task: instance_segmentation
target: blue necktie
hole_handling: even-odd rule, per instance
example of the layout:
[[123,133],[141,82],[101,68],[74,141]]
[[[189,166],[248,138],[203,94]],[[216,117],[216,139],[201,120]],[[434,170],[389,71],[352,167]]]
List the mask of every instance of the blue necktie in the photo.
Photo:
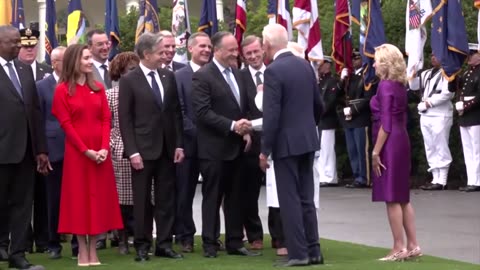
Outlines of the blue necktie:
[[240,105],[240,97],[230,76],[231,72],[228,68],[224,70],[224,74],[226,75],[226,79],[228,84],[229,85],[232,92],[238,104]]
[[156,99],[159,106],[162,107],[163,104],[162,100],[161,91],[160,93],[160,88],[155,78],[156,73],[153,71],[151,71],[148,75],[151,77],[152,81],[152,90],[154,94]]
[[21,98],[23,99],[23,94],[21,85],[18,79],[15,71],[13,67],[11,62],[7,62],[6,66],[8,67],[9,72],[9,76],[11,81]]

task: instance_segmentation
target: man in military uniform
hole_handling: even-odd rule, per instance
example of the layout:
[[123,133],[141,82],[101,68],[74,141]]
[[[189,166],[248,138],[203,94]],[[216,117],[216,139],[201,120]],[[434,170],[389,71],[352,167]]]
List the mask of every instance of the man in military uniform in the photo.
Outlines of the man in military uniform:
[[346,139],[347,149],[354,180],[351,184],[346,185],[347,188],[362,188],[367,187],[370,181],[370,166],[369,157],[370,133],[369,129],[371,114],[369,105],[371,97],[375,95],[376,89],[376,84],[372,85],[368,88],[364,86],[362,60],[359,52],[355,50],[352,55],[353,61],[353,73],[348,74],[348,70],[344,69],[341,74],[341,78],[344,91],[343,107],[338,111],[344,130]]
[[[31,253],[34,251],[33,246],[35,243],[35,252],[40,253],[44,253],[48,252],[48,214],[45,177],[37,172],[35,176],[34,191],[33,220],[33,227],[30,225],[27,236],[27,251]],[[30,28],[20,30],[21,40],[21,47],[18,56],[18,60],[27,65],[31,66],[33,73],[34,80],[39,81],[52,74],[53,70],[50,66],[37,62],[36,59],[38,51],[38,40],[40,33],[40,31]]]
[[36,61],[38,50],[37,44],[39,40],[40,32],[37,30],[30,28],[20,30],[21,38],[21,48],[17,59],[24,63],[31,66],[32,68],[35,81],[38,81],[52,74],[53,70],[50,66],[40,63]]
[[331,73],[332,65],[332,59],[326,56],[323,63],[318,67],[319,79],[319,90],[324,101],[324,112],[318,124],[318,130],[320,138],[321,147],[318,165],[320,174],[320,186],[337,185],[338,181],[337,176],[336,158],[335,149],[335,131],[339,126],[339,124],[336,109],[341,92],[338,78]]
[[460,188],[461,191],[469,192],[480,191],[480,104],[480,54],[477,50],[477,44],[472,44],[471,49],[475,52],[469,56],[468,61],[469,67],[462,78],[459,91],[458,100],[454,105],[459,116],[458,122],[460,127],[460,131],[464,155],[468,182],[466,186]]
[[414,78],[409,82],[410,90],[416,91],[419,90],[422,98],[417,107],[420,115],[420,125],[425,147],[426,157],[430,168],[427,170],[432,173],[433,178],[432,182],[419,187],[424,190],[443,190],[446,186],[449,167],[452,161],[450,150],[448,145],[449,141],[450,130],[453,122],[453,106],[451,100],[455,94],[448,91],[448,82],[443,76],[440,68],[440,64],[435,56],[432,53],[431,58],[432,68],[419,72],[417,77]]

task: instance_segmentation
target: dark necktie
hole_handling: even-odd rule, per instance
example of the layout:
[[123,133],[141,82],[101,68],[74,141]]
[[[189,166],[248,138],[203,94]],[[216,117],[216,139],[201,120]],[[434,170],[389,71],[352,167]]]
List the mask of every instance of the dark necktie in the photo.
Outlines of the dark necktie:
[[152,81],[152,89],[153,93],[155,96],[157,102],[160,107],[163,105],[162,98],[159,85],[158,84],[155,77],[156,73],[153,71],[151,71],[148,75],[151,77]]
[[109,76],[108,70],[108,66],[104,64],[102,64],[101,67],[104,71],[103,76],[105,84],[107,88],[107,89],[111,89],[112,87],[111,80]]
[[11,81],[20,97],[23,99],[23,94],[21,85],[18,79],[15,71],[11,62],[7,62],[6,66],[8,67],[9,75]]
[[263,84],[261,77],[262,73],[261,71],[257,71],[255,75],[256,81],[256,86],[261,85],[259,84]]
[[166,68],[171,71],[173,72],[173,70],[172,66],[168,65],[167,64]]
[[226,80],[230,88],[230,89],[234,96],[238,104],[240,105],[240,98],[239,93],[238,93],[232,80],[230,75],[231,73],[230,68],[229,70],[228,68],[224,70],[224,74],[226,75]]

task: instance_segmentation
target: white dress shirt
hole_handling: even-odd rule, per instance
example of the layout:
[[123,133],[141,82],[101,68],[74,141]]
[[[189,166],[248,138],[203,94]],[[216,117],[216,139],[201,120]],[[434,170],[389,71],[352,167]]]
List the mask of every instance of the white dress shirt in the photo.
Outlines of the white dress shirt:
[[278,51],[274,54],[273,59],[274,60],[281,54],[286,52],[290,52],[292,51],[286,48],[285,48],[283,49],[282,49]]
[[139,65],[147,80],[151,88],[152,86],[152,79],[149,73],[153,71],[155,74],[155,79],[160,89],[160,93],[162,101],[164,100],[164,89],[161,81],[157,70],[152,70],[148,68],[141,63]]
[[194,72],[198,71],[201,67],[201,66],[197,64],[192,61],[189,62],[191,67],[193,71]]
[[104,69],[100,66],[105,65],[107,66],[107,71],[109,67],[109,62],[108,60],[104,63],[103,64],[93,59],[92,60],[94,61],[92,61],[95,67],[98,71],[103,81],[105,81],[104,74]]
[[260,77],[263,84],[264,80],[264,73],[266,69],[266,66],[263,64],[261,68],[258,70],[255,69],[251,66],[248,67],[249,70],[254,83],[256,84],[256,74],[259,70],[261,72]]
[[35,81],[37,80],[36,75],[37,77],[36,71],[37,69],[36,68],[37,64],[36,66],[36,61],[32,61],[34,62],[31,64],[31,66],[33,73],[34,81]]

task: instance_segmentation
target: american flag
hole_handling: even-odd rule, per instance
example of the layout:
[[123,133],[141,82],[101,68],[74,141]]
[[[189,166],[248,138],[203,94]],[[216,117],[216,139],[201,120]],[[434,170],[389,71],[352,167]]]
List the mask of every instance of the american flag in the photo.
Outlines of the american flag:
[[410,0],[410,6],[409,19],[410,29],[416,29],[420,27],[421,23],[421,14],[416,2],[412,0]]

